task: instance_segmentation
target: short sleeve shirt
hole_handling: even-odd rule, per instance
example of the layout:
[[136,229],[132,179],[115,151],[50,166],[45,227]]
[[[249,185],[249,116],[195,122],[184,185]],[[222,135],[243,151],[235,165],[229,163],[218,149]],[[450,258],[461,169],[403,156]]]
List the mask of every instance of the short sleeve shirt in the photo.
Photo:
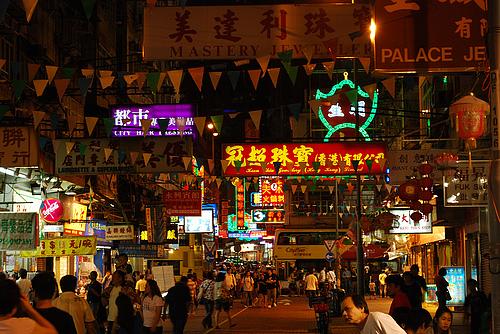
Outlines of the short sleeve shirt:
[[86,334],[85,323],[88,322],[93,322],[95,319],[93,315],[92,311],[88,303],[82,298],[78,296],[72,292],[63,292],[59,297],[52,302],[54,306],[70,314],[73,318],[74,323],[78,334]]
[[[163,307],[164,305],[164,299],[159,296],[155,295],[152,299],[150,296],[146,296],[143,301],[142,306],[144,322],[144,326],[147,327],[153,327],[153,323],[155,314],[155,308],[158,307]],[[160,323],[156,325],[159,327],[161,326],[161,322],[158,322]]]
[[359,332],[362,334],[407,334],[395,321],[390,315],[380,312],[370,312],[368,316],[364,328]]
[[30,318],[24,317],[20,318],[10,318],[6,320],[0,321],[0,333],[19,334],[33,334],[36,327],[36,322]]

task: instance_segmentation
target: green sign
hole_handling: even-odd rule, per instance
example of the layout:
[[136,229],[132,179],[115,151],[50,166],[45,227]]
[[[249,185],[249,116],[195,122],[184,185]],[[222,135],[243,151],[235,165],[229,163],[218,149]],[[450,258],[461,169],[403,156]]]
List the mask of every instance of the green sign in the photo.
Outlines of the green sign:
[[36,248],[36,213],[0,213],[0,250],[32,250]]

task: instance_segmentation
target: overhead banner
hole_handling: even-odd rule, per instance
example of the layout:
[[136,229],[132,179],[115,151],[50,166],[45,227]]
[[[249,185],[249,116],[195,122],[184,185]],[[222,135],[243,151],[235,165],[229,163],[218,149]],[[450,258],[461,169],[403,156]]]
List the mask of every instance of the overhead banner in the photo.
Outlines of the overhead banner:
[[315,4],[311,5],[224,6],[198,6],[186,8],[178,7],[146,7],[144,11],[144,60],[181,59],[219,59],[252,58],[277,54],[292,49],[292,57],[305,57],[305,53],[320,58],[329,58],[333,54],[337,56],[370,56],[371,45],[369,37],[369,29],[371,17],[370,6],[346,4],[342,5]]
[[443,0],[415,0],[407,1],[379,0],[375,3],[375,21],[377,26],[375,40],[375,70],[386,72],[400,72],[417,71],[421,72],[434,71],[452,72],[471,71],[486,67],[487,51],[485,44],[488,27],[486,4],[486,0],[463,1]]
[[171,216],[202,216],[202,196],[200,190],[165,190],[163,193],[163,198],[164,206],[166,211],[166,215]]
[[[223,146],[223,159],[228,160],[228,166],[223,175],[228,176],[284,175],[343,175],[366,174],[382,174],[384,170],[380,163],[386,154],[386,146],[381,143],[348,143],[319,143],[255,144],[227,144]],[[372,163],[366,163],[369,159]]]
[[36,136],[32,127],[0,127],[0,166],[5,168],[10,167],[31,167],[38,166],[39,163],[38,158],[38,147],[39,147]]
[[134,229],[134,225],[113,225],[111,226],[106,226],[105,230],[106,232],[106,240],[131,240],[135,239]]
[[123,138],[117,139],[82,139],[74,140],[75,144],[71,151],[67,153],[65,144],[68,140],[56,140],[56,170],[58,175],[85,174],[116,174],[184,172],[185,168],[182,157],[192,156],[192,139],[188,137],[181,138],[171,137],[139,140],[141,139],[127,139]]
[[468,161],[459,161],[455,174],[444,176],[443,178],[444,192],[444,207],[488,207],[488,183],[489,167],[490,163],[487,161],[472,161],[470,169]]
[[9,250],[30,250],[36,248],[37,224],[37,217],[36,213],[0,213],[0,250],[4,251]]
[[96,236],[84,236],[82,237],[54,238],[45,239],[40,241],[40,245],[35,251],[25,251],[21,252],[21,257],[51,257],[60,256],[83,255],[94,255],[96,252]]
[[114,120],[114,126],[112,132],[112,137],[143,137],[144,135],[142,128],[141,120],[151,120],[151,124],[148,131],[147,135],[160,137],[167,136],[180,136],[181,132],[179,128],[179,124],[184,124],[182,131],[182,135],[193,136],[194,123],[193,119],[194,115],[194,105],[188,104],[162,104],[160,105],[144,105],[116,106],[111,108],[112,117]]

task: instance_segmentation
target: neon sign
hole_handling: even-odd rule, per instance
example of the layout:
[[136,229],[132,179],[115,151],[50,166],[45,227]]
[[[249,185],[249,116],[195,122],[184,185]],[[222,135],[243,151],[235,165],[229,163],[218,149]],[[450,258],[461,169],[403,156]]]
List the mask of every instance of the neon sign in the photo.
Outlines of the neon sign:
[[[348,74],[344,71],[344,80],[333,86],[329,92],[325,94],[318,89],[315,98],[317,100],[330,98],[346,87],[352,90],[357,89],[356,99],[359,118],[359,129],[356,125],[356,108],[345,94],[338,94],[338,101],[334,104],[326,101],[319,107],[318,116],[320,120],[329,132],[325,136],[324,141],[328,142],[330,137],[335,133],[343,130],[355,133],[356,128],[366,141],[372,141],[367,131],[368,126],[371,124],[376,114],[378,102],[378,94],[376,89],[373,93],[373,97],[370,102],[370,97],[368,93],[364,91],[360,86],[356,86],[352,81],[348,79]],[[349,110],[346,114],[345,110]]]
[[283,188],[284,184],[283,178],[279,177],[259,177],[259,188],[260,192],[261,206],[265,206],[280,207],[284,206],[285,201]]

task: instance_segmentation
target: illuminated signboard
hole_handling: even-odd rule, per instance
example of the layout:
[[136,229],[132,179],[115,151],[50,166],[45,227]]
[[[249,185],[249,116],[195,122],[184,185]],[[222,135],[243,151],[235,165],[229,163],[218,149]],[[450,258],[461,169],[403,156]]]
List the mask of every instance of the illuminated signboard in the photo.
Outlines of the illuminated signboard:
[[237,183],[236,188],[236,217],[237,229],[240,230],[246,230],[247,228],[246,224],[245,223],[245,188],[244,184],[245,180],[243,179]]
[[252,221],[256,223],[283,223],[285,220],[285,210],[281,210],[276,209],[272,210],[252,210]]
[[261,196],[261,205],[264,206],[280,207],[284,206],[285,201],[283,188],[284,182],[283,177],[259,177],[259,189]]
[[444,267],[447,273],[445,277],[449,284],[448,289],[452,298],[450,301],[447,301],[447,305],[454,306],[463,305],[465,301],[466,293],[466,282],[465,267]]
[[344,142],[342,143],[313,143],[239,144],[223,144],[223,159],[228,161],[228,166],[224,173],[225,176],[254,176],[263,175],[276,176],[278,167],[278,175],[348,175],[359,174],[364,175],[385,173],[381,162],[385,161],[386,147],[383,143],[368,143]]
[[180,136],[180,128],[183,128],[183,135],[189,136],[193,135],[194,124],[193,120],[194,114],[194,105],[188,104],[173,104],[169,105],[161,104],[159,105],[144,105],[116,106],[111,108],[112,117],[114,120],[114,124],[112,134],[113,137],[143,137],[144,135],[142,128],[141,120],[151,120],[151,126],[149,127],[148,136]]
[[410,215],[415,211],[410,209],[396,208],[398,209],[390,209],[390,212],[396,216],[393,223],[393,228],[389,230],[389,234],[415,234],[432,233],[432,225],[431,221],[432,219],[430,214],[426,216],[427,215],[422,214],[422,219],[418,222],[413,221]]
[[[328,141],[330,137],[336,133],[342,132],[346,136],[357,136],[356,129],[363,138],[367,141],[371,140],[367,130],[374,118],[377,110],[378,95],[375,89],[371,100],[369,94],[363,90],[360,86],[356,86],[352,81],[347,78],[347,71],[344,74],[344,80],[333,86],[328,93],[323,93],[318,89],[316,93],[315,100],[328,99],[319,105],[318,116],[321,121],[328,131],[325,137],[325,141]],[[358,115],[358,120],[356,114],[356,110]]]

